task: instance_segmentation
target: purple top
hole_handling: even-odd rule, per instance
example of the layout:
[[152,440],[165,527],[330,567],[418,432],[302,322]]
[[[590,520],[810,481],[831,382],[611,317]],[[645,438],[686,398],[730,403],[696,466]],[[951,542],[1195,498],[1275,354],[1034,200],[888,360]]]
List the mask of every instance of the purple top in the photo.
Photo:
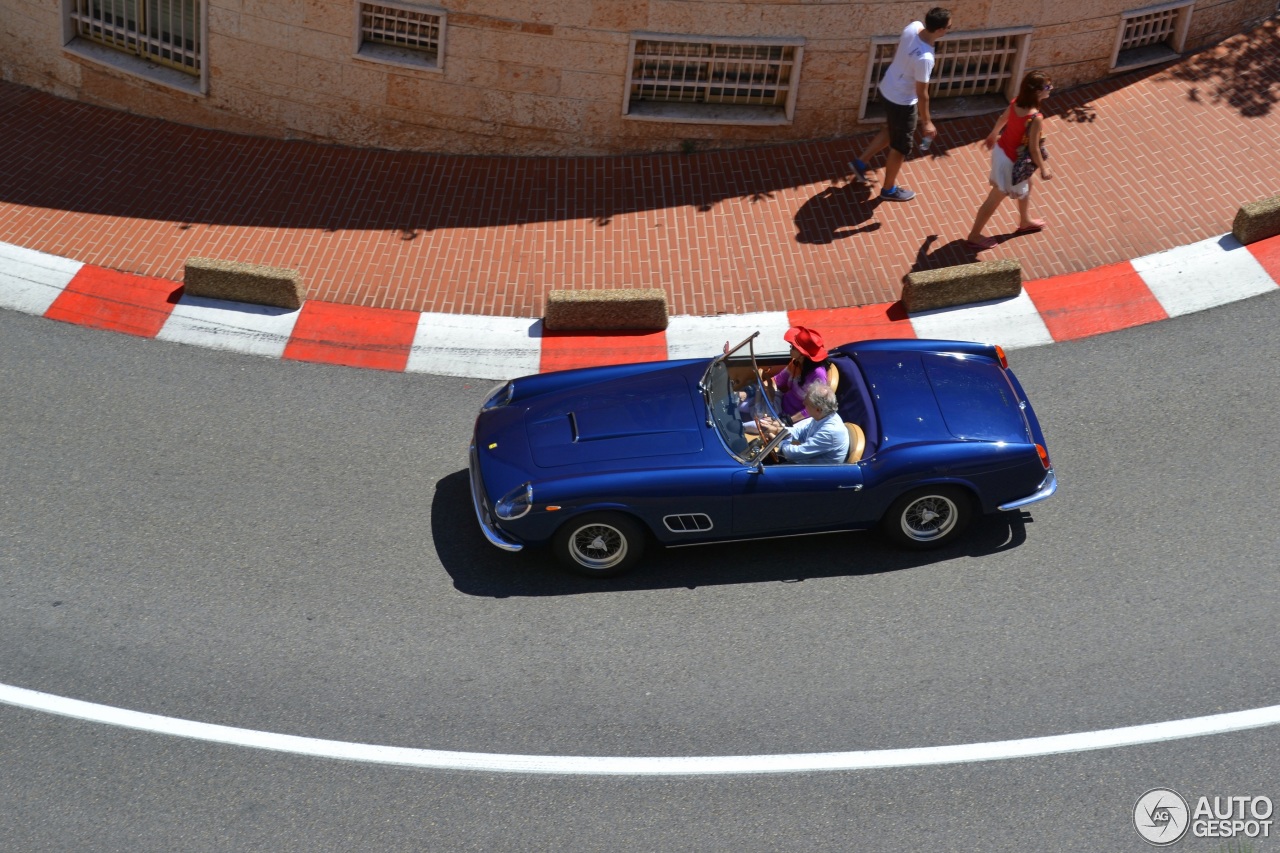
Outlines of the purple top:
[[825,383],[829,380],[824,366],[818,366],[800,382],[794,383],[788,370],[784,369],[774,376],[774,382],[781,396],[780,404],[781,414],[792,418],[798,414],[806,416],[803,397],[806,389],[815,382]]

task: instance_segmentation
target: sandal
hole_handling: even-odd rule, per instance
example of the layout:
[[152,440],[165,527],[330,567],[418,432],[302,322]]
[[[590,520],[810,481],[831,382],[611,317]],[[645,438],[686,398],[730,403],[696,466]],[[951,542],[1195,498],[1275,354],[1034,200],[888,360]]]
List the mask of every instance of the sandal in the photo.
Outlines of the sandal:
[[1014,233],[1019,234],[1037,233],[1043,230],[1047,223],[1042,220],[1032,220],[1031,224],[1026,226],[1021,226],[1016,229]]
[[965,240],[966,247],[974,251],[983,251],[991,249],[997,245],[998,241],[993,238],[984,236],[978,241]]

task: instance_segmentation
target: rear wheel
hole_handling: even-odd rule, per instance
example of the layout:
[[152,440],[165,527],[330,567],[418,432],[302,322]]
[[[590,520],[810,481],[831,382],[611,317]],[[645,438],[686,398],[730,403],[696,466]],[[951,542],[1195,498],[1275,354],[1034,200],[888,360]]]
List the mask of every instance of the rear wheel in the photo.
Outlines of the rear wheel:
[[644,528],[630,517],[619,513],[602,512],[585,514],[568,522],[558,530],[552,542],[557,558],[568,568],[579,574],[594,577],[609,577],[621,574],[633,568],[642,557],[646,542]]
[[950,486],[935,486],[912,491],[896,500],[882,521],[882,528],[886,535],[900,545],[919,550],[940,547],[956,539],[968,525],[973,515],[972,501],[968,493],[961,488]]

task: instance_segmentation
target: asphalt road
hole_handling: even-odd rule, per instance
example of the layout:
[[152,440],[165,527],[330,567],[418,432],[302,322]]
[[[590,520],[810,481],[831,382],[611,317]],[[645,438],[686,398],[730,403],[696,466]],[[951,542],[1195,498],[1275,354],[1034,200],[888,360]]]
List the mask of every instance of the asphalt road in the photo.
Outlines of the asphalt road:
[[[278,362],[118,336],[0,311],[0,682],[123,708],[259,730],[374,744],[486,752],[624,756],[801,753],[941,745],[1089,731],[1280,704],[1277,568],[1280,484],[1272,458],[1280,415],[1280,298],[1269,296],[1126,332],[1010,354],[1038,412],[1061,483],[1058,496],[1016,517],[987,519],[955,548],[923,556],[897,552],[869,533],[657,552],[631,577],[597,582],[564,575],[546,554],[503,554],[483,543],[469,505],[464,465],[473,411],[492,383]],[[1145,850],[1129,815],[1143,791],[1165,785],[1190,796],[1280,795],[1280,730],[1270,729],[1098,752],[922,769],[674,779],[551,777],[396,769],[198,743],[0,706],[0,851],[303,850]],[[1177,849],[1218,850],[1223,841],[1185,839]]]

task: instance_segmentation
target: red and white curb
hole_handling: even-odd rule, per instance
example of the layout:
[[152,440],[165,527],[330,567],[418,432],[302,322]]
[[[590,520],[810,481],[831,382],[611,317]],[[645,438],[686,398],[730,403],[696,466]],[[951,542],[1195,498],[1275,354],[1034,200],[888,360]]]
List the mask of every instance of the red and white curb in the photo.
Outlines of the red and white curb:
[[1075,339],[1191,313],[1275,290],[1280,279],[1280,236],[1246,246],[1227,235],[1081,273],[1026,282],[1018,298],[906,315],[898,303],[834,309],[672,318],[666,331],[630,333],[548,332],[539,319],[413,312],[310,301],[294,311],[186,296],[179,283],[104,269],[0,242],[0,307],[94,328],[274,358],[476,378],[506,379],[531,373],[608,363],[703,357],[758,330],[767,348],[780,348],[784,330],[798,324],[816,328],[833,344],[868,338],[919,337],[988,341],[1013,349]]

